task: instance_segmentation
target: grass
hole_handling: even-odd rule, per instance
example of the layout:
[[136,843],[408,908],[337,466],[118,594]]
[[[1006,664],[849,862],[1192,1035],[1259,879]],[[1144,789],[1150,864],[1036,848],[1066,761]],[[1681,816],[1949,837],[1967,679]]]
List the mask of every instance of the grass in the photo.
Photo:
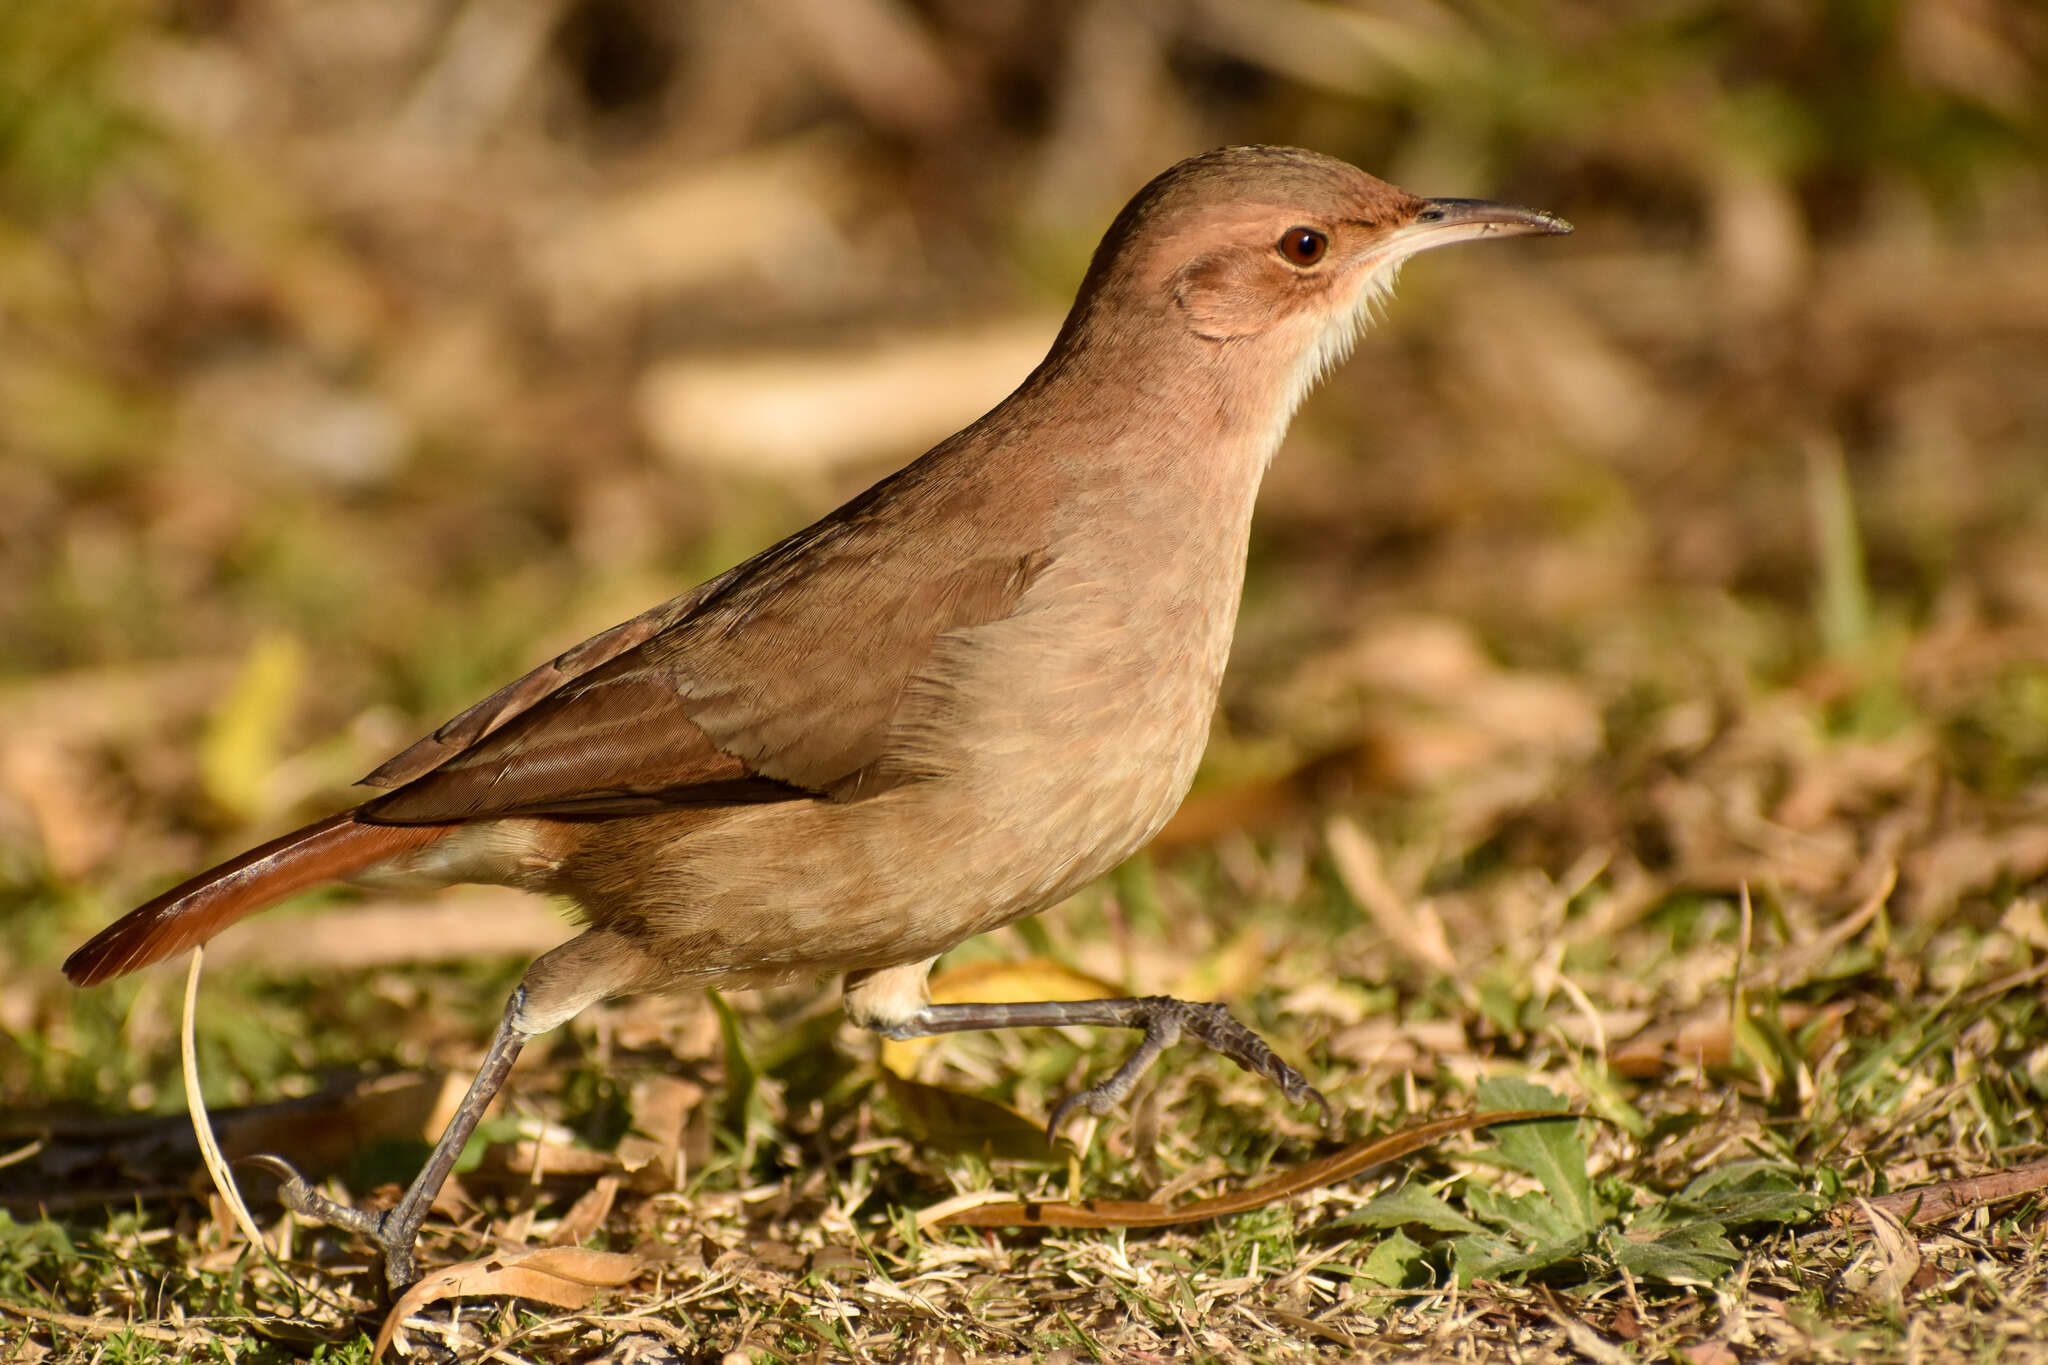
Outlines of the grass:
[[[1843,880],[1867,901],[1773,881],[1774,838],[1818,846],[1926,798],[1860,792],[1828,821],[1789,832],[1743,806],[1683,800],[1763,782],[1790,794],[1835,766],[1858,772],[1900,734],[1831,734],[1820,702],[1765,694],[1709,743],[1672,755],[1669,715],[1635,718],[1633,747],[1560,761],[1549,782],[1616,805],[1626,828],[1695,820],[1667,868],[1553,832],[1546,858],[1502,846],[1446,851],[1447,792],[1388,799],[1382,825],[1416,833],[1379,851],[1398,894],[1455,947],[1445,967],[1416,961],[1299,823],[1140,863],[1043,918],[961,948],[951,966],[1051,959],[1133,985],[1225,996],[1329,1092],[1348,1140],[1450,1109],[1571,1106],[1589,1115],[1456,1139],[1384,1171],[1223,1220],[1160,1231],[1033,1232],[918,1227],[918,1212],[963,1191],[1051,1199],[1208,1195],[1333,1148],[1312,1120],[1228,1064],[1181,1049],[1141,1089],[1130,1113],[1089,1125],[1078,1148],[1047,1151],[1028,1128],[1066,1089],[1113,1066],[1127,1040],[1079,1031],[942,1039],[894,1076],[811,990],[601,1006],[539,1047],[464,1187],[464,1216],[430,1229],[431,1260],[546,1239],[597,1177],[519,1175],[518,1142],[589,1153],[622,1184],[589,1244],[644,1255],[645,1272],[587,1312],[532,1311],[485,1300],[461,1316],[461,1352],[565,1360],[630,1330],[678,1343],[686,1358],[740,1350],[758,1358],[1284,1359],[1367,1351],[1420,1358],[1451,1350],[1636,1359],[1974,1359],[2042,1349],[2039,1192],[1900,1228],[1854,1202],[2040,1158],[2048,1034],[2038,988],[2048,940],[2039,900],[1993,872],[1965,915],[1916,916],[1885,872],[1905,849],[1872,846]],[[128,1211],[14,1221],[0,1238],[0,1300],[19,1309],[158,1323],[171,1338],[15,1320],[64,1359],[283,1359],[308,1315],[341,1333],[320,1358],[362,1359],[353,1325],[374,1303],[358,1252],[318,1230],[297,1229],[283,1258],[308,1300],[194,1203],[152,1200]],[[328,1067],[461,1066],[481,1043],[514,966],[353,973],[232,969],[212,974],[199,1015],[204,1073],[218,1104],[292,1092]],[[168,988],[151,982],[40,1005],[66,1018],[28,1059],[24,1090],[174,1110]],[[676,1076],[704,1092],[671,1140],[684,1165],[674,1187],[652,1188],[617,1163],[622,1146]],[[1682,874],[1689,855],[1717,867],[1747,846],[1756,876],[1723,893]],[[34,1155],[0,1175],[16,1201],[67,1177]],[[1946,823],[1924,808],[1923,848],[1978,847],[1978,831]],[[92,911],[46,902],[29,917],[79,925]],[[417,1143],[385,1154],[394,1178],[419,1158]],[[977,968],[1025,986],[1045,967]],[[359,1161],[347,1187],[367,1194],[379,1177]],[[1950,733],[1943,717],[1917,716],[1914,734]]]

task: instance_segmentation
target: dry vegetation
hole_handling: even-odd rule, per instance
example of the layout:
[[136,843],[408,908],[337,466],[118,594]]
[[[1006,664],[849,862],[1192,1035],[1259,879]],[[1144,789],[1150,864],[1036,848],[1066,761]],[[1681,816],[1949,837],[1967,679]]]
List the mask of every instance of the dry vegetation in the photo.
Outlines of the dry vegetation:
[[[1069,904],[955,953],[950,984],[1013,994],[1101,983],[1230,999],[1340,1105],[1336,1136],[1214,1058],[1175,1056],[1124,1114],[1049,1150],[1028,1123],[1128,1042],[1084,1033],[966,1036],[899,1053],[838,1027],[830,990],[618,1003],[534,1047],[427,1245],[432,1264],[557,1243],[557,1267],[618,1282],[575,1310],[541,1262],[405,1329],[406,1349],[473,1360],[1482,1358],[1693,1361],[2048,1359],[2041,1183],[2048,1032],[2048,18],[2032,0],[1551,2],[1124,0],[512,0],[31,0],[0,6],[0,901],[0,1361],[366,1360],[379,1320],[359,1249],[255,1207],[290,1276],[254,1255],[203,1191],[177,1085],[174,971],[78,995],[54,970],[71,944],[167,880],[342,800],[351,779],[489,686],[797,525],[978,411],[1032,363],[1114,206],[1177,156],[1227,140],[1311,144],[1428,192],[1507,197],[1562,211],[1577,237],[1434,257],[1412,269],[1391,318],[1305,412],[1269,483],[1227,702],[1198,792],[1157,850]],[[417,905],[312,897],[221,940],[199,1002],[201,1071],[230,1151],[281,1150],[361,1196],[408,1174],[527,956],[566,933],[544,906],[476,891]],[[1592,1118],[1480,1132],[1243,1214],[1160,1230],[975,1230],[933,1220],[984,1195],[1184,1200],[1235,1189],[1422,1117],[1561,1099]]]

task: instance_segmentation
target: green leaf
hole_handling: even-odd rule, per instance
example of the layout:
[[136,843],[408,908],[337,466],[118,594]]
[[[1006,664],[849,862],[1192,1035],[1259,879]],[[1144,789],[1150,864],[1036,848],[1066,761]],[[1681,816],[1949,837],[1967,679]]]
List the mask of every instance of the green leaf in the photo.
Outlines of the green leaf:
[[563,1120],[586,1146],[599,1151],[613,1151],[632,1128],[633,1121],[630,1088],[607,1073],[590,1068],[582,1068],[570,1074],[562,1089]]
[[1760,1078],[1772,1093],[1786,1078],[1787,1068],[1782,1051],[1757,1014],[1749,1010],[1742,1010],[1735,1013],[1731,1021],[1731,1047],[1734,1058],[1747,1061],[1757,1068]]
[[723,1120],[726,1127],[742,1138],[744,1153],[743,1164],[751,1165],[755,1124],[751,1121],[759,1088],[761,1073],[747,1045],[737,1014],[717,990],[707,990],[707,995],[717,1016],[724,1045],[727,1089],[723,1110]]
[[[1587,1171],[1587,1158],[1575,1118],[1555,1122],[1535,1121],[1506,1125],[1496,1130],[1495,1154],[1500,1161],[1535,1178],[1549,1196],[1570,1235],[1588,1235],[1613,1215],[1595,1197]],[[1565,1100],[1541,1086],[1515,1078],[1497,1077],[1482,1081],[1477,1090],[1481,1108],[1565,1110]]]
[[1629,1236],[1612,1236],[1606,1239],[1608,1251],[1614,1262],[1639,1278],[1675,1285],[1709,1285],[1722,1277],[1740,1257],[1726,1236],[1724,1226],[1707,1219],[1670,1228],[1648,1241]]
[[1649,1120],[1629,1102],[1626,1088],[1603,1066],[1591,1061],[1575,1067],[1575,1076],[1586,1093],[1588,1111],[1639,1140],[1645,1138],[1651,1127]]
[[1474,1280],[1489,1273],[1491,1267],[1520,1255],[1519,1249],[1503,1239],[1490,1234],[1478,1233],[1457,1238],[1451,1243],[1452,1263],[1455,1278],[1460,1285],[1468,1285]]
[[1872,610],[1862,543],[1851,484],[1839,445],[1815,442],[1808,450],[1808,502],[1820,549],[1819,581],[1816,587],[1815,616],[1824,647],[1832,658],[1855,658],[1867,648],[1872,636]]
[[1467,1201],[1475,1216],[1490,1227],[1506,1231],[1526,1247],[1539,1248],[1554,1245],[1580,1245],[1591,1231],[1575,1222],[1571,1215],[1546,1194],[1539,1192],[1511,1196],[1476,1187],[1467,1191]]
[[[431,1155],[433,1145],[416,1137],[405,1138],[382,1136],[363,1142],[348,1157],[344,1177],[350,1189],[373,1189],[386,1184],[407,1187]],[[474,1168],[487,1145],[474,1134],[457,1163],[458,1174]]]
[[1419,1226],[1442,1232],[1479,1234],[1484,1231],[1482,1226],[1454,1209],[1439,1196],[1415,1184],[1405,1184],[1395,1189],[1382,1193],[1357,1210],[1335,1221],[1332,1225],[1377,1228],[1396,1228],[1404,1226]]
[[[1510,984],[1497,978],[1490,978],[1480,983],[1476,995],[1475,1004],[1488,1021],[1503,1032],[1518,1032],[1521,1027],[1521,998]],[[1531,1107],[1527,1106],[1504,1106],[1509,1107]]]
[[1762,1161],[1736,1162],[1699,1175],[1657,1212],[1673,1222],[1678,1221],[1668,1215],[1683,1212],[1732,1227],[1758,1223],[1793,1224],[1807,1221],[1832,1201],[1801,1186],[1790,1173]]
[[0,1210],[0,1263],[33,1268],[45,1255],[60,1263],[75,1259],[77,1252],[70,1238],[59,1224],[46,1218],[19,1224],[4,1210]]
[[1360,1277],[1387,1288],[1398,1289],[1416,1289],[1428,1287],[1432,1282],[1428,1260],[1428,1250],[1402,1233],[1396,1232],[1378,1241],[1359,1268]]
[[[525,1133],[523,1121],[516,1115],[502,1114],[483,1119],[472,1132],[457,1160],[454,1170],[458,1176],[476,1170],[492,1147],[519,1141]],[[431,1153],[431,1146],[423,1141],[407,1140],[409,1173],[401,1175],[395,1173],[387,1177],[390,1183],[407,1184]]]
[[1502,1239],[1484,1234],[1457,1238],[1452,1244],[1452,1260],[1458,1283],[1467,1284],[1478,1278],[1498,1279],[1547,1269],[1579,1259],[1590,1245],[1586,1241],[1557,1243],[1525,1251]]

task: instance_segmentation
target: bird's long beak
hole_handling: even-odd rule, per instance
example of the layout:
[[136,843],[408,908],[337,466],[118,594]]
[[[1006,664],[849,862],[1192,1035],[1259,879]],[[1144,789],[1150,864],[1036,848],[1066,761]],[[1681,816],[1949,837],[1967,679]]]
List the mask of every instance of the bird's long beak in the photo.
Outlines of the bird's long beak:
[[1479,199],[1437,198],[1428,200],[1412,221],[1390,234],[1390,240],[1400,245],[1403,255],[1491,235],[1552,235],[1569,234],[1573,225],[1551,213]]
[[1572,232],[1571,224],[1548,212],[1478,199],[1438,198],[1426,200],[1411,220],[1373,239],[1355,262],[1350,307],[1334,315],[1314,347],[1306,353],[1303,390],[1348,352],[1357,333],[1370,321],[1374,308],[1389,295],[1404,263],[1417,254],[1435,248],[1494,235],[1558,235]]

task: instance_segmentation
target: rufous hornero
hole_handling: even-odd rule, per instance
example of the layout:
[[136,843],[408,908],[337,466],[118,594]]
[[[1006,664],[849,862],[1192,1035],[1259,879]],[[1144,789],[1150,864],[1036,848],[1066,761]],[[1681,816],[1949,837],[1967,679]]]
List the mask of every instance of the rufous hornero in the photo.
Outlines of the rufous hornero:
[[1109,227],[1049,354],[988,414],[834,511],[727,572],[573,648],[472,707],[365,778],[383,793],[232,858],[132,911],[71,955],[65,972],[87,986],[179,953],[296,892],[332,880],[403,890],[488,882],[571,899],[587,927],[533,963],[510,999],[475,1081],[419,1177],[395,1207],[378,1214],[334,1203],[278,1162],[289,1207],[375,1241],[393,1291],[416,1279],[415,1237],[434,1197],[525,1041],[619,994],[700,986],[736,989],[841,974],[847,1018],[895,1039],[965,1029],[1084,1024],[1142,1029],[1143,1042],[1115,1074],[1057,1107],[1054,1128],[1079,1105],[1106,1113],[1167,1045],[1188,1036],[1274,1081],[1294,1101],[1323,1097],[1221,1006],[1159,997],[1008,1004],[929,1003],[927,970],[950,946],[1053,905],[1144,847],[1183,800],[1204,749],[1235,626],[1256,491],[1299,402],[1347,353],[1408,258],[1432,248],[1486,237],[1569,232],[1554,215],[1482,200],[1421,198],[1322,154],[1280,147],[1231,147],[1183,160],[1141,189]]

